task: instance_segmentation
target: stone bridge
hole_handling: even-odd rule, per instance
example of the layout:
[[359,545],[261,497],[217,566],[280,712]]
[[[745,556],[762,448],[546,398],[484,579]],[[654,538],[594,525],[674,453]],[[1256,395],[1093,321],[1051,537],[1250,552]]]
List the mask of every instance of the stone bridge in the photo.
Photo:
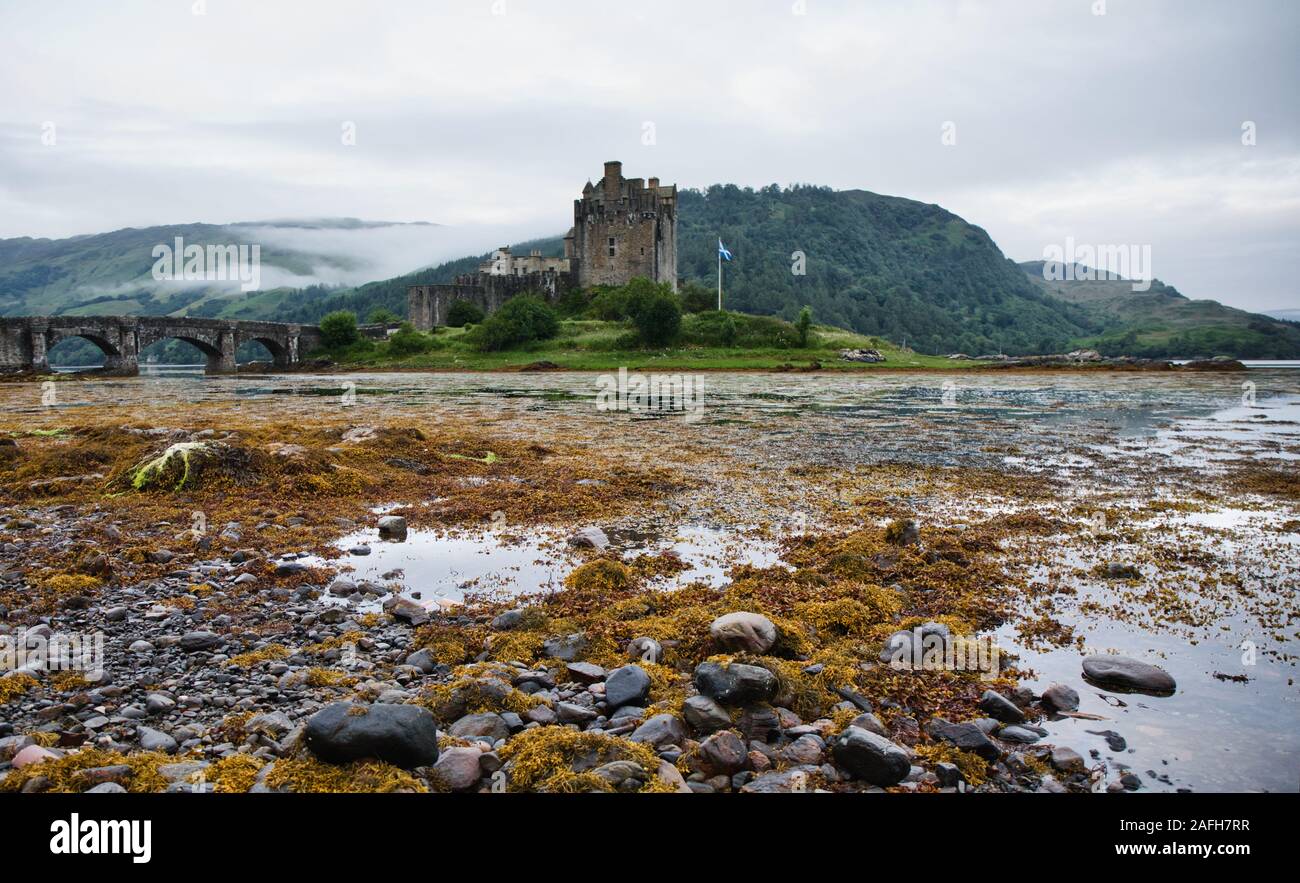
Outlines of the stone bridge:
[[53,316],[44,317],[0,318],[0,372],[49,371],[48,353],[59,342],[70,337],[81,337],[94,343],[105,355],[105,370],[117,374],[132,375],[138,372],[139,352],[159,340],[175,338],[193,345],[207,356],[207,373],[230,373],[236,371],[236,350],[245,341],[258,341],[271,353],[274,367],[281,369],[291,368],[300,363],[304,355],[320,345],[320,330],[317,326],[254,321],[240,321],[200,318],[110,316],[102,317]]

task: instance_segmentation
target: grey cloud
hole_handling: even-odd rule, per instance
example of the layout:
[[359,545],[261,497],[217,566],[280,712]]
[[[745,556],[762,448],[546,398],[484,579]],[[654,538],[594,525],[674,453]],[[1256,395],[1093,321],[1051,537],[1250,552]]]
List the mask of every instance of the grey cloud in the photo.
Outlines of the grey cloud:
[[[1300,6],[1283,0],[1153,0],[1141,4],[1110,0],[1105,17],[1091,15],[1091,0],[861,3],[807,0],[807,16],[794,16],[787,0],[621,2],[506,0],[507,16],[492,17],[489,3],[389,2],[369,11],[347,2],[275,3],[221,0],[202,22],[157,4],[9,3],[0,13],[0,81],[8,96],[0,115],[0,235],[63,235],[177,221],[231,222],[270,217],[349,216],[520,232],[519,238],[562,232],[570,223],[571,201],[605,159],[622,158],[629,172],[693,186],[805,182],[865,189],[939,203],[983,227],[1017,260],[1039,258],[1043,246],[1071,234],[1081,241],[1152,244],[1157,274],[1187,293],[1256,309],[1295,306],[1300,187],[1300,118],[1293,98],[1300,80]],[[40,123],[59,122],[60,145],[41,147]],[[1242,147],[1239,126],[1248,119],[1258,124],[1258,146]],[[340,145],[342,121],[357,123],[357,146]],[[956,123],[956,147],[939,140],[944,121]],[[402,266],[399,242],[378,265]],[[655,125],[655,145],[641,143],[646,121]]]

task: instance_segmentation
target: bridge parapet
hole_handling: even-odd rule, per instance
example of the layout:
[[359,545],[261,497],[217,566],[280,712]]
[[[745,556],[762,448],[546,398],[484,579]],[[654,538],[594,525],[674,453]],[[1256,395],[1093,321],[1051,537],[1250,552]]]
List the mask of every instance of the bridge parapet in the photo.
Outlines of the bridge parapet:
[[105,370],[116,374],[133,375],[138,373],[139,352],[162,339],[173,338],[192,344],[207,356],[207,373],[232,373],[237,369],[236,352],[244,341],[256,340],[271,353],[274,366],[279,369],[290,369],[301,363],[303,356],[320,345],[320,328],[312,325],[202,318],[106,316],[102,317],[53,316],[0,318],[0,372],[49,371],[48,354],[59,342],[70,337],[78,337],[91,341],[105,354]]

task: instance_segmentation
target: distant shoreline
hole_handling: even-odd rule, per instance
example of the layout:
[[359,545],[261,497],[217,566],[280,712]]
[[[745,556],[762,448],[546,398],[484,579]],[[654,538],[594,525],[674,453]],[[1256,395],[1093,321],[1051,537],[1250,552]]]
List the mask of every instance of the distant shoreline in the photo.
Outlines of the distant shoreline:
[[[677,364],[630,364],[623,366],[629,371],[688,374],[758,374],[788,375],[813,374],[892,374],[963,375],[993,373],[1023,375],[1032,374],[1159,373],[1174,372],[1192,374],[1215,373],[1238,373],[1261,370],[1300,370],[1300,361],[1273,361],[1243,362],[1237,361],[1218,366],[1187,367],[1186,363],[1133,364],[1129,365],[1105,364],[1038,364],[1030,365],[972,362],[950,366],[902,366],[882,364],[832,364],[814,368],[806,365],[737,367],[698,366]],[[610,368],[553,366],[539,367],[530,364],[492,367],[445,366],[427,367],[344,365],[288,371],[241,370],[238,374],[212,376],[283,376],[322,377],[346,374],[601,374],[610,372]],[[101,373],[95,367],[81,368],[77,370],[57,370],[49,373],[0,376],[0,382],[34,382],[54,378],[61,380],[128,379],[121,376]],[[141,371],[140,377],[203,374],[201,365],[177,365],[163,371]]]

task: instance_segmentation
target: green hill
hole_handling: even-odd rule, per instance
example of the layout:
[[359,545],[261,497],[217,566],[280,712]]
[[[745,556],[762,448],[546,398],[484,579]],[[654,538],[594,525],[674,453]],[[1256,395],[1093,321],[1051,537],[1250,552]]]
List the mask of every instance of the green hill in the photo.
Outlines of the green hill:
[[[679,273],[704,284],[716,284],[716,240],[720,235],[736,259],[725,266],[728,307],[792,319],[803,304],[811,305],[818,320],[902,342],[923,353],[1059,352],[1075,338],[1098,330],[1084,311],[1059,305],[1030,283],[1019,268],[1003,255],[985,232],[936,205],[861,191],[838,191],[812,186],[752,189],[718,185],[703,191],[685,191],[680,195]],[[796,251],[806,255],[806,276],[791,273]]]
[[1051,296],[1088,312],[1104,329],[1101,333],[1079,339],[1078,345],[1094,348],[1106,355],[1131,355],[1158,358],[1229,356],[1240,358],[1285,359],[1300,357],[1300,324],[1232,308],[1211,300],[1190,300],[1168,284],[1153,279],[1148,291],[1134,291],[1132,282],[1112,275],[1094,280],[1071,279],[1058,281],[1059,272],[1049,273],[1054,279],[1046,279],[1042,260],[1019,265],[1033,284]]

